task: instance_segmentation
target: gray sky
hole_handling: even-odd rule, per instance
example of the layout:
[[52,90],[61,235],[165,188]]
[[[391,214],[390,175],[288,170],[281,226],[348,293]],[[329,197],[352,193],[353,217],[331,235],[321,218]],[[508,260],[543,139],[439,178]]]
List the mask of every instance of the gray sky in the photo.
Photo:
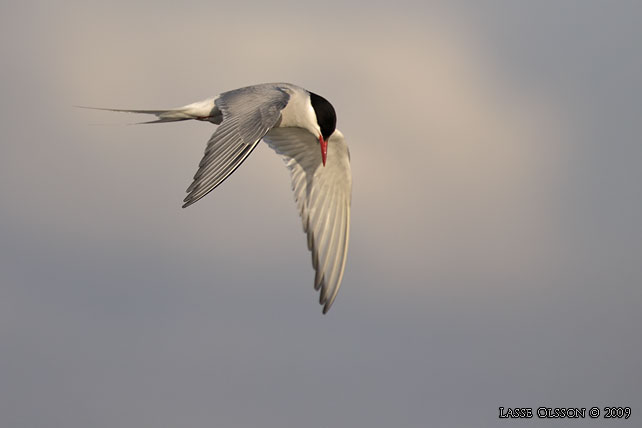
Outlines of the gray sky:
[[[642,128],[642,8],[635,2],[400,2],[323,3],[289,2],[219,5],[214,2],[40,2],[0,3],[0,54],[3,59],[0,106],[0,391],[0,425],[10,427],[357,427],[566,426],[567,421],[499,421],[498,407],[633,406],[632,427],[642,411],[642,258]],[[179,207],[213,127],[200,122],[128,127],[134,116],[73,110],[75,104],[130,108],[163,108],[186,104],[247,84],[287,80],[326,96],[338,110],[338,125],[350,144],[354,177],[351,246],[343,286],[331,311],[323,317],[312,287],[313,272],[283,162],[262,145],[226,183],[190,209]],[[604,426],[604,420],[585,420],[580,426]]]

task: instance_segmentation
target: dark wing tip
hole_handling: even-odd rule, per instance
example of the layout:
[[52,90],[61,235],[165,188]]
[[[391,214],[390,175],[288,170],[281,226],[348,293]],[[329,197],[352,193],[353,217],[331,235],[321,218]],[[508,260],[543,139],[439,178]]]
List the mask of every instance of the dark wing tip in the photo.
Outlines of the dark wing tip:
[[190,192],[190,194],[189,194],[184,198],[182,208],[186,208],[195,203],[204,197],[208,192],[204,194],[197,197],[194,197],[192,193],[194,192]]
[[323,316],[324,314],[325,316],[331,307],[332,306],[332,302],[329,302],[324,305],[322,312]]

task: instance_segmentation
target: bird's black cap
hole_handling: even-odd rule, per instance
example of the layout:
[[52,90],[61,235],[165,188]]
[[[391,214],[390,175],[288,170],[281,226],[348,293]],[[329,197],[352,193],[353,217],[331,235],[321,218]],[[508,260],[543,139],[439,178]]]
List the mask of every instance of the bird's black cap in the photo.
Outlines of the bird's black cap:
[[320,127],[323,138],[326,142],[335,130],[336,126],[336,114],[334,109],[330,102],[329,102],[324,98],[314,93],[310,92],[310,97],[311,103],[316,115],[318,123]]

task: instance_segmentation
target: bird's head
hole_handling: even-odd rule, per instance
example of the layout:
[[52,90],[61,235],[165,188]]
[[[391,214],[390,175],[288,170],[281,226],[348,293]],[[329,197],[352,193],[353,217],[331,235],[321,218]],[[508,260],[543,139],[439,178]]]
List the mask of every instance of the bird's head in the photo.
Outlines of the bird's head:
[[325,167],[327,154],[327,146],[330,136],[334,133],[336,126],[336,114],[332,105],[324,98],[314,93],[310,92],[310,100],[316,116],[316,119],[320,132],[318,136],[321,150],[323,164]]

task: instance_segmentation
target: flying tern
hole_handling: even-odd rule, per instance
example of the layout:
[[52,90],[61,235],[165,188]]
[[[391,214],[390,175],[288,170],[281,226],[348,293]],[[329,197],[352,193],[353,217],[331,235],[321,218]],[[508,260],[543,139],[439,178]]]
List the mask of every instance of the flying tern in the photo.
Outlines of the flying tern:
[[207,143],[204,155],[184,200],[183,208],[192,205],[218,186],[237,169],[262,140],[283,158],[290,171],[293,192],[312,256],[312,263],[315,270],[314,288],[319,292],[324,315],[334,302],[343,277],[348,249],[352,182],[349,151],[343,135],[336,127],[336,114],[332,105],[323,97],[298,86],[286,83],[270,83],[250,86],[224,92],[218,96],[173,109],[161,110],[99,109],[104,110],[155,115],[157,119],[145,123],[159,123],[189,120],[205,121],[219,125]]

